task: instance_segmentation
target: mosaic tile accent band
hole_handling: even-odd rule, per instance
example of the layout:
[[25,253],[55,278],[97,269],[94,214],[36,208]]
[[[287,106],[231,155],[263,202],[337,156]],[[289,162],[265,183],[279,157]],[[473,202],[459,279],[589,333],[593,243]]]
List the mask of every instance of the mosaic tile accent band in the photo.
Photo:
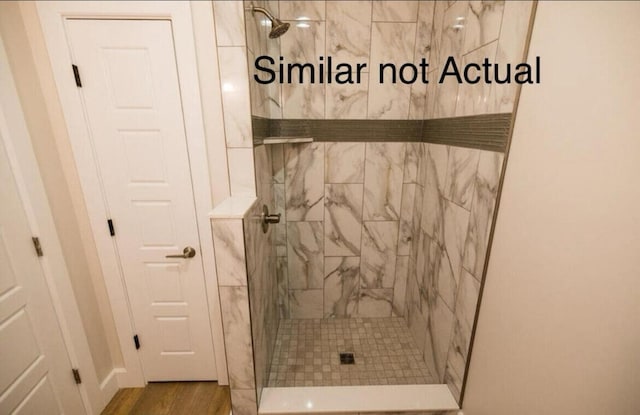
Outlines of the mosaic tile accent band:
[[267,119],[253,116],[254,145],[260,145],[265,137],[311,137],[317,142],[425,142],[492,151],[504,152],[512,119],[512,113],[501,113],[425,120],[354,120],[322,119]]

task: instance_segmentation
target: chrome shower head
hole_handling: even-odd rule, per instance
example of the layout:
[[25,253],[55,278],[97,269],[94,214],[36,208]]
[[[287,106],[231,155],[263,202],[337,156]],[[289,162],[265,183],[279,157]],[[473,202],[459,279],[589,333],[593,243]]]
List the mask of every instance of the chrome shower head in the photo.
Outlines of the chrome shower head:
[[282,21],[271,14],[267,9],[260,7],[254,6],[252,5],[250,9],[252,13],[258,12],[264,14],[271,22],[272,27],[269,34],[269,38],[274,39],[279,37],[289,30],[290,24]]

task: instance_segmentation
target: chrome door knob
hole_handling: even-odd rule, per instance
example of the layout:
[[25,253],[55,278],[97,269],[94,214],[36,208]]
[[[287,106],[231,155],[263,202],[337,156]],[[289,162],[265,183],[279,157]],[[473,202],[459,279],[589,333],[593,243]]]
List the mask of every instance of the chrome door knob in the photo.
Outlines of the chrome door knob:
[[183,253],[184,254],[167,255],[164,257],[169,258],[185,258],[183,259],[193,258],[196,254],[196,250],[192,247],[188,246],[184,248]]

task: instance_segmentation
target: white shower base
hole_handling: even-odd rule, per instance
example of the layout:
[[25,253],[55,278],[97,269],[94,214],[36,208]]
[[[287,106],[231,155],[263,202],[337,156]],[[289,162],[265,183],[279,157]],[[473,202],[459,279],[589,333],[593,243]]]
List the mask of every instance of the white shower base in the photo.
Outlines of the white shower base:
[[276,388],[263,388],[258,414],[289,414],[342,413],[379,412],[440,412],[457,411],[459,407],[446,384],[432,384],[430,385],[396,385],[350,386],[306,387]]

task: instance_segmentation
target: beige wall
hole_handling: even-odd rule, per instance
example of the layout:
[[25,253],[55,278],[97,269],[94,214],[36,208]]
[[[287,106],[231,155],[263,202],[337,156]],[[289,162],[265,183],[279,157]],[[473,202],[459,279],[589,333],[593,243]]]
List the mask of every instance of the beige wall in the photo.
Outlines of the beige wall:
[[3,38],[38,162],[69,272],[99,381],[103,380],[115,366],[122,366],[122,359],[102,274],[86,211],[66,129],[34,3],[28,2],[0,2],[0,34]]
[[483,298],[464,405],[465,415],[640,414],[640,138],[638,126],[640,119],[640,24],[640,3],[540,2],[529,55],[542,57],[542,85],[523,88]]

